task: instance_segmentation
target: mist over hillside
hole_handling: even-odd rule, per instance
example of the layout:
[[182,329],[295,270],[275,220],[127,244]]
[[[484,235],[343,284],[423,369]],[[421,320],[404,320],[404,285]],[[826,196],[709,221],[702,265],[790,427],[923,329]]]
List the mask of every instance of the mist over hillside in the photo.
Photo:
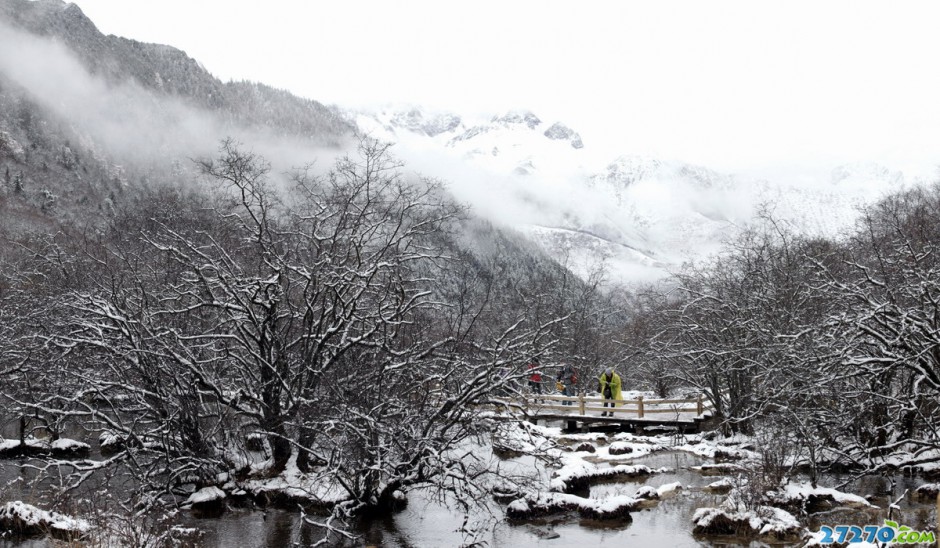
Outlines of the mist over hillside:
[[[270,162],[270,181],[288,191],[294,174],[310,167],[312,176],[321,176],[342,155],[355,152],[358,128],[335,108],[254,82],[219,82],[197,62],[173,47],[102,35],[76,5],[54,0],[1,0],[0,5],[0,221],[0,233],[9,235],[52,233],[71,224],[82,230],[103,225],[125,207],[136,208],[141,200],[160,199],[160,187],[187,188],[200,176],[195,160],[215,157],[224,138]],[[493,267],[496,256],[507,253],[513,257],[501,269],[529,279],[560,274],[564,269],[520,233],[508,230],[506,224],[473,217],[487,211],[474,210],[457,242],[485,276]],[[404,179],[420,179],[419,166],[400,165]],[[424,165],[427,173],[446,175],[453,165]],[[393,155],[403,149],[393,146]]]
[[860,208],[888,194],[925,182],[871,162],[838,166],[820,177],[759,179],[715,170],[674,159],[625,152],[611,158],[576,130],[557,120],[543,120],[538,113],[520,110],[485,116],[392,105],[371,111],[347,112],[363,132],[399,144],[399,152],[412,164],[432,173],[446,173],[454,192],[481,213],[528,234],[551,255],[585,277],[602,268],[613,282],[631,284],[661,279],[686,262],[712,256],[760,214],[769,213],[803,234],[827,237],[837,235],[855,223]]
[[755,180],[672,159],[622,153],[612,159],[562,120],[545,119],[525,109],[472,117],[413,106],[346,112],[254,82],[220,82],[193,59],[174,47],[103,35],[76,5],[54,0],[2,0],[0,7],[0,177],[4,212],[12,219],[5,226],[53,226],[56,218],[108,211],[130,186],[193,179],[192,158],[212,156],[223,138],[231,137],[271,161],[275,177],[315,161],[322,168],[351,147],[357,132],[397,144],[393,150],[409,176],[440,177],[454,196],[471,206],[472,213],[527,235],[555,260],[586,278],[601,269],[611,282],[632,283],[659,280],[684,262],[712,255],[760,211],[769,210],[801,232],[831,236],[853,224],[858,208],[886,194],[920,182],[883,166],[867,164],[834,167],[829,181]]
[[324,158],[327,163],[353,141],[354,129],[334,108],[253,82],[221,82],[183,52],[169,46],[142,43],[100,33],[75,5],[53,0],[5,0],[0,3],[0,167],[4,213],[11,219],[4,226],[9,230],[19,222],[32,227],[54,225],[57,217],[66,218],[91,212],[106,212],[131,187],[162,182],[180,182],[193,177],[192,159],[214,154],[223,138],[233,138],[268,158],[277,173]]

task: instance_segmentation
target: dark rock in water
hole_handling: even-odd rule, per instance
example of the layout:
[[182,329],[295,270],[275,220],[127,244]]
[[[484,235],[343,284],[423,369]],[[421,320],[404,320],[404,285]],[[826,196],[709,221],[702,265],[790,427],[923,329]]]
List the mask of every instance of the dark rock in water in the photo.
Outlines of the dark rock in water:
[[641,486],[633,496],[638,499],[651,500],[656,500],[660,499],[660,495],[656,489],[650,486]]
[[85,458],[89,453],[91,448],[88,444],[67,438],[61,438],[52,442],[43,439],[27,438],[23,444],[18,440],[7,440],[0,443],[0,458],[44,457],[49,456],[66,459],[71,458]]
[[738,512],[723,508],[698,508],[693,517],[693,534],[709,536],[734,536],[746,538],[755,538],[762,541],[776,544],[781,542],[794,543],[801,541],[805,531],[795,517],[782,510],[772,508],[762,507],[758,510],[749,512]]
[[598,520],[616,520],[627,521],[632,519],[630,513],[638,509],[641,501],[631,497],[619,496],[601,501],[569,494],[555,493],[540,493],[515,500],[506,507],[506,516],[511,520],[527,520],[547,515],[568,512],[577,512],[580,518]]
[[217,487],[212,486],[200,489],[191,495],[183,505],[190,505],[195,516],[199,518],[208,518],[220,516],[225,510],[227,496],[226,493]]
[[60,438],[50,444],[50,451],[52,456],[60,458],[86,458],[90,452],[90,446],[86,443],[80,442],[72,439],[64,438]]
[[940,484],[934,483],[927,483],[929,484],[924,484],[917,487],[914,494],[916,499],[923,501],[935,501],[940,493]]
[[7,440],[0,443],[0,458],[9,459],[26,457],[43,456],[49,454],[50,450],[49,443],[44,440],[40,440],[33,438],[27,438],[23,444],[18,440]]
[[575,447],[572,451],[579,452],[584,452],[595,453],[596,449],[594,445],[590,443],[586,442],[582,442]]
[[710,492],[717,494],[724,494],[728,493],[732,490],[733,486],[730,480],[724,479],[712,483],[705,487],[704,486],[704,490]]
[[520,498],[522,495],[518,489],[508,485],[506,486],[497,486],[493,488],[492,495],[493,499],[499,502],[508,502]]
[[719,463],[715,464],[705,464],[691,469],[696,470],[703,476],[708,476],[731,475],[740,472],[744,469],[737,464],[725,463]]
[[560,534],[554,530],[553,526],[545,527],[529,526],[532,533],[541,539],[550,540],[560,538]]
[[633,447],[625,443],[621,442],[616,442],[611,444],[609,448],[609,455],[620,455],[629,454],[633,452]]
[[744,455],[736,451],[731,451],[720,449],[716,449],[713,457],[716,462],[724,462],[735,461],[743,459]]
[[100,450],[103,455],[112,455],[124,449],[127,441],[127,436],[122,434],[109,431],[102,431],[98,438]]

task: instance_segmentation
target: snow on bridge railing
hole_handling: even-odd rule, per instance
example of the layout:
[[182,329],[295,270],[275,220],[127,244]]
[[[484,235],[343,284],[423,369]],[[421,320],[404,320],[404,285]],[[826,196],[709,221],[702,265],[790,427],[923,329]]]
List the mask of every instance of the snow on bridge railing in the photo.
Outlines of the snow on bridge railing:
[[[648,415],[670,414],[678,417],[683,414],[690,414],[698,417],[712,409],[702,394],[696,398],[684,399],[645,399],[641,396],[628,400],[610,400],[599,397],[530,394],[523,396],[522,406],[532,414],[538,415],[550,411],[557,411],[584,416],[590,413],[612,413],[614,417],[630,418],[630,414],[638,418],[644,418]],[[615,406],[609,407],[612,402]]]

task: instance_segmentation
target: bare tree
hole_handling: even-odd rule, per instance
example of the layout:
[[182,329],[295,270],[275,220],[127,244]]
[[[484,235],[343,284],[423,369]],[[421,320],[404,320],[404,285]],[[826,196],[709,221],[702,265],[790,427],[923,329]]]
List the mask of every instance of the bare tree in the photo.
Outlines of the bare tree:
[[[481,418],[482,405],[514,379],[517,365],[529,356],[552,347],[559,320],[532,321],[529,306],[503,307],[513,299],[511,273],[498,274],[469,260],[456,235],[465,214],[436,181],[403,177],[386,144],[363,139],[357,156],[342,158],[326,176],[314,177],[306,170],[294,174],[290,190],[276,193],[266,162],[226,141],[218,158],[199,162],[216,194],[191,201],[172,193],[139,206],[144,210],[117,218],[109,234],[84,241],[73,253],[91,275],[80,284],[64,285],[49,332],[36,338],[59,352],[56,384],[69,390],[23,397],[55,415],[92,422],[118,440],[122,452],[104,462],[74,465],[73,485],[102,467],[129,466],[148,504],[179,503],[184,484],[214,485],[221,476],[251,480],[297,471],[323,490],[308,495],[333,506],[336,519],[393,512],[409,489],[430,487],[452,494],[466,507],[483,502],[497,471],[476,449],[492,423]],[[268,460],[260,463],[248,445],[253,436],[262,436]],[[58,268],[62,247],[45,252],[47,270]]]

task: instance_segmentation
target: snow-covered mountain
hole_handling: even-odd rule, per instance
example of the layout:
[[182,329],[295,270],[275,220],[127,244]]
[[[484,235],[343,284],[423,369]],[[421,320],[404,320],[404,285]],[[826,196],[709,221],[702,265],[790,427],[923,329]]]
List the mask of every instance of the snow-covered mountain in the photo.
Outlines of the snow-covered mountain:
[[854,222],[858,208],[909,184],[902,173],[878,165],[862,164],[835,167],[828,179],[789,181],[752,180],[669,159],[626,154],[611,159],[600,156],[578,132],[561,121],[547,121],[527,110],[487,116],[464,116],[451,112],[437,112],[413,106],[347,114],[363,132],[400,144],[398,152],[412,164],[451,181],[454,193],[470,202],[477,211],[516,228],[533,237],[558,260],[585,276],[603,265],[614,280],[637,282],[655,279],[684,262],[718,252],[723,241],[751,220],[759,209],[769,209],[776,216],[794,224],[797,229],[816,235],[832,235]]

